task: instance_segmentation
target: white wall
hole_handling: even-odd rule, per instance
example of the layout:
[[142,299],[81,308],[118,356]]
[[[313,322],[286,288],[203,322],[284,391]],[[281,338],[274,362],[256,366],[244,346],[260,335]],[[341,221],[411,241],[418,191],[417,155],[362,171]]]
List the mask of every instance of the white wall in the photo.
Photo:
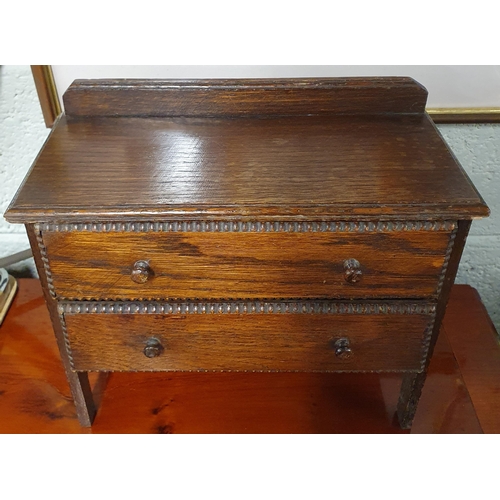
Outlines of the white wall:
[[441,66],[433,65],[397,65],[385,66],[377,65],[353,66],[310,65],[294,66],[278,65],[256,66],[174,66],[149,66],[145,65],[135,66],[74,66],[54,65],[53,69],[54,77],[59,95],[62,96],[67,88],[75,79],[86,78],[94,79],[103,78],[182,78],[186,79],[207,78],[277,78],[369,76],[411,76],[425,86],[429,92],[427,108],[474,108],[478,107],[493,108],[500,108],[500,66],[490,65],[445,65]]
[[471,229],[461,262],[456,282],[469,284],[477,289],[499,333],[500,333],[500,124],[440,125],[438,128],[490,208],[491,214],[489,218],[473,221]]
[[[29,66],[0,66],[0,257],[8,255],[29,248],[29,243],[23,225],[11,225],[2,216],[46,138],[49,131],[45,126],[32,75]],[[19,272],[28,264],[31,272],[35,272],[34,264],[30,261],[19,264],[13,268]]]
[[[491,218],[474,221],[457,277],[457,282],[469,284],[477,288],[499,332],[500,329],[500,124],[473,124],[469,125],[440,125],[439,129],[491,209]],[[4,212],[49,132],[45,127],[29,67],[3,66],[0,70],[0,214]],[[0,217],[0,257],[29,247],[22,225],[11,225]]]

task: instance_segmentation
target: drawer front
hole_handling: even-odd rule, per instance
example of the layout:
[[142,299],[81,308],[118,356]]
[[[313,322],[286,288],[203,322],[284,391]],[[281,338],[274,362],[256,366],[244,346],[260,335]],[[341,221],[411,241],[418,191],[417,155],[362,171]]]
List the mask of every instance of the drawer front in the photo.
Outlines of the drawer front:
[[406,231],[341,233],[326,232],[110,232],[73,231],[69,232],[45,232],[43,236],[56,295],[68,299],[212,299],[351,298],[433,298],[437,296],[438,284],[450,239],[450,231]]
[[128,371],[242,370],[277,371],[363,371],[420,370],[424,352],[426,331],[432,320],[431,315],[417,314],[232,314],[98,314],[67,314],[65,320],[72,359],[76,370]]

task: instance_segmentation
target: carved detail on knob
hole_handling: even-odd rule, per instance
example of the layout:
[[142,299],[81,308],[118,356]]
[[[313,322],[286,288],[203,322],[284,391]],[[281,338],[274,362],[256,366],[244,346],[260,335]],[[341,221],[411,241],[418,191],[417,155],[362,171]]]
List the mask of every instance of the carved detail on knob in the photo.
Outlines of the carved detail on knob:
[[135,283],[142,284],[148,281],[154,275],[153,271],[149,265],[148,261],[139,260],[134,263],[131,274],[131,278]]
[[340,338],[334,342],[335,355],[342,360],[346,360],[352,357],[353,353],[350,347],[350,342],[348,338]]
[[149,358],[151,358],[158,357],[164,350],[163,346],[159,340],[155,338],[152,338],[147,340],[146,345],[143,351],[145,356]]
[[344,261],[344,279],[349,283],[356,283],[360,281],[362,277],[362,273],[360,263],[355,259],[348,259]]

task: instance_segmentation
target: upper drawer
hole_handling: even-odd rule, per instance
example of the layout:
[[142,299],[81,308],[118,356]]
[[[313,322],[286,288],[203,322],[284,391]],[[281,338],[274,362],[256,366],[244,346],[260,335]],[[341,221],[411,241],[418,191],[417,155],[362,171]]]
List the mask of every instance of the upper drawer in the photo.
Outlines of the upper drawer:
[[336,231],[334,223],[313,230],[197,231],[193,230],[99,231],[88,230],[44,231],[43,236],[55,294],[62,298],[87,299],[143,299],[194,298],[204,299],[273,298],[432,298],[437,296],[440,279],[454,234],[453,225],[442,223],[397,227],[377,230],[377,225],[366,225],[363,230]]

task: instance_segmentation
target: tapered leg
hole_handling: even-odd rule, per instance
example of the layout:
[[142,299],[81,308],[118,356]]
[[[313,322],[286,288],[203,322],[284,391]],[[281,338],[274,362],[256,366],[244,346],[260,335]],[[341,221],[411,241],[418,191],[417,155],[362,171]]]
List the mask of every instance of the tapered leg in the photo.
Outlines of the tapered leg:
[[402,429],[409,429],[411,428],[426,377],[426,372],[422,372],[420,373],[408,373],[404,375],[397,408],[397,414],[400,425]]
[[72,371],[70,367],[67,353],[65,347],[61,348],[59,341],[58,340],[59,349],[70,387],[76,409],[78,419],[82,427],[90,427],[94,419],[96,413],[96,409],[91,389],[87,372],[78,372]]
[[440,294],[438,300],[432,333],[430,339],[423,372],[417,373],[408,373],[404,375],[398,403],[397,412],[400,425],[403,429],[407,429],[411,428],[427,373],[427,369],[435,346],[445,312],[451,288],[454,281],[460,260],[471,223],[470,221],[458,221],[456,233],[452,233],[449,245],[445,259],[445,273]]
[[72,370],[68,352],[65,341],[63,325],[57,310],[57,302],[51,292],[49,284],[50,274],[47,258],[44,254],[44,247],[41,239],[41,235],[36,232],[34,226],[29,223],[26,228],[31,245],[35,262],[42,286],[45,299],[49,312],[56,338],[61,358],[66,374],[76,408],[77,416],[80,423],[83,427],[90,427],[96,414],[96,409],[87,373],[85,372],[76,372]]

